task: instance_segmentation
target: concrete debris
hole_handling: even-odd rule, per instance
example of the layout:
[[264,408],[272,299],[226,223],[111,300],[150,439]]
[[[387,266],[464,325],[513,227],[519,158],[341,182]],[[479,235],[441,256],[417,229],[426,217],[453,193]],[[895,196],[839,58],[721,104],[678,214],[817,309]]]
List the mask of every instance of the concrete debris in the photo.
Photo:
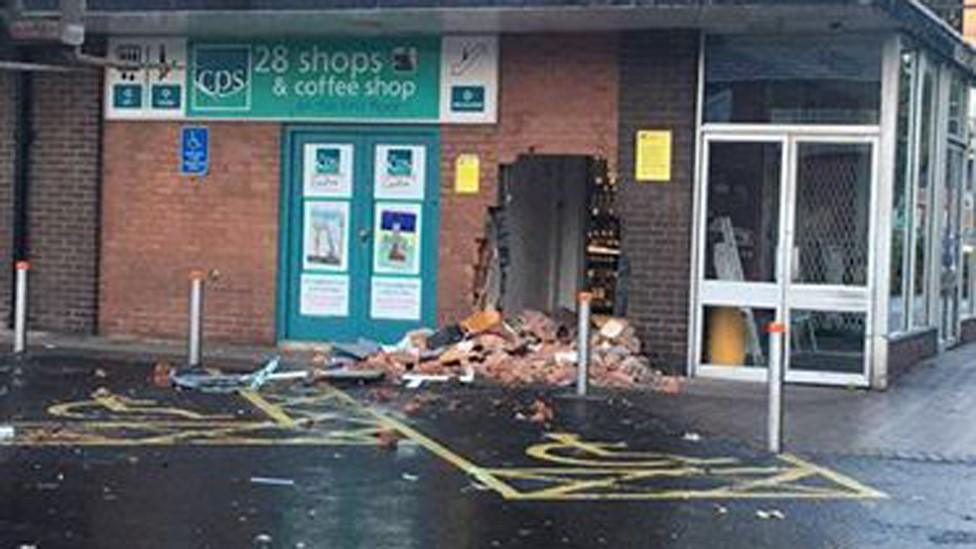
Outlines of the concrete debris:
[[442,328],[429,336],[426,341],[426,349],[434,349],[444,347],[461,341],[465,336],[459,325],[449,325]]
[[169,362],[164,360],[156,363],[153,368],[152,383],[158,387],[168,387],[172,385],[171,377],[175,369]]
[[385,429],[376,432],[375,436],[377,439],[377,443],[380,447],[392,450],[396,450],[399,442],[403,437],[399,432],[391,429]]
[[[451,325],[435,332],[423,331],[410,332],[396,345],[382,349],[353,364],[351,369],[384,371],[395,381],[407,382],[411,387],[418,387],[426,381],[451,379],[470,383],[477,377],[508,386],[530,385],[569,386],[575,381],[578,358],[575,337],[575,326],[568,316],[561,322],[541,312],[528,310],[506,319],[496,311],[482,311],[472,315],[457,325]],[[619,388],[649,388],[672,394],[681,391],[680,378],[665,376],[651,368],[649,360],[642,354],[642,347],[634,329],[625,318],[604,318],[595,319],[596,328],[591,338],[590,383],[596,386]]]
[[361,338],[356,343],[340,344],[336,344],[332,347],[336,353],[361,360],[381,350],[381,346],[374,341]]
[[529,414],[524,417],[532,423],[545,424],[551,423],[555,417],[555,412],[551,405],[550,405],[540,398],[537,398],[532,404],[529,409]]
[[403,413],[410,415],[418,413],[421,409],[431,402],[435,398],[431,395],[418,395],[410,399],[403,407]]

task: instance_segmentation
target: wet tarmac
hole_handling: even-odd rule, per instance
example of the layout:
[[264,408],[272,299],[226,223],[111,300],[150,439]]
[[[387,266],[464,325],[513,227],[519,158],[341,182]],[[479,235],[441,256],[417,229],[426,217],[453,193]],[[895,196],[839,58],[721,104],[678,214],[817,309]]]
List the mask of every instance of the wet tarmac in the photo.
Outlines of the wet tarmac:
[[563,399],[548,391],[443,386],[417,391],[386,388],[268,385],[256,395],[210,395],[154,386],[151,365],[55,354],[0,366],[0,424],[13,424],[17,435],[0,443],[0,547],[215,547],[467,548],[496,547],[912,547],[976,544],[976,463],[947,463],[826,455],[782,459],[736,441],[705,437],[662,419],[641,404],[641,395],[621,395],[587,403]]

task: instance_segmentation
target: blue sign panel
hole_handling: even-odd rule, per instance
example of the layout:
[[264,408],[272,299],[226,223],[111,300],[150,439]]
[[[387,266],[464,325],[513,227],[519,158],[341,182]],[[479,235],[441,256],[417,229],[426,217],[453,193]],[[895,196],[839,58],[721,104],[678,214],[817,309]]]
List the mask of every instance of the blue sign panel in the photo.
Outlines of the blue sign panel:
[[209,158],[209,129],[205,127],[183,127],[181,133],[180,155],[181,161],[181,175],[198,176],[204,175],[208,172]]

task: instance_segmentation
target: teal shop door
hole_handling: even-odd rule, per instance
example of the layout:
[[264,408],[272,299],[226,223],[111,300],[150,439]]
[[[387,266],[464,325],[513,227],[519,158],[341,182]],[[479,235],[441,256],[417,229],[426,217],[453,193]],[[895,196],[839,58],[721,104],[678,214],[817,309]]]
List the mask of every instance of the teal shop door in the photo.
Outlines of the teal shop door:
[[387,343],[397,341],[406,331],[422,326],[432,326],[435,318],[439,183],[439,153],[437,129],[418,128],[329,128],[298,127],[285,129],[283,140],[283,166],[278,318],[279,340],[348,342],[364,337]]

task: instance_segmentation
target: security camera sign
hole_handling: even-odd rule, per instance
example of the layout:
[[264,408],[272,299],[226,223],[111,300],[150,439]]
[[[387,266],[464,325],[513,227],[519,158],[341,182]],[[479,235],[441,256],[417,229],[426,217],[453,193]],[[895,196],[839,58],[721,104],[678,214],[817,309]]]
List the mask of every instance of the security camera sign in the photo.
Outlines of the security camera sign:
[[163,119],[183,119],[185,114],[186,41],[178,38],[120,38],[109,40],[108,58],[115,64],[106,71],[105,100],[105,112],[108,119],[156,120]]

